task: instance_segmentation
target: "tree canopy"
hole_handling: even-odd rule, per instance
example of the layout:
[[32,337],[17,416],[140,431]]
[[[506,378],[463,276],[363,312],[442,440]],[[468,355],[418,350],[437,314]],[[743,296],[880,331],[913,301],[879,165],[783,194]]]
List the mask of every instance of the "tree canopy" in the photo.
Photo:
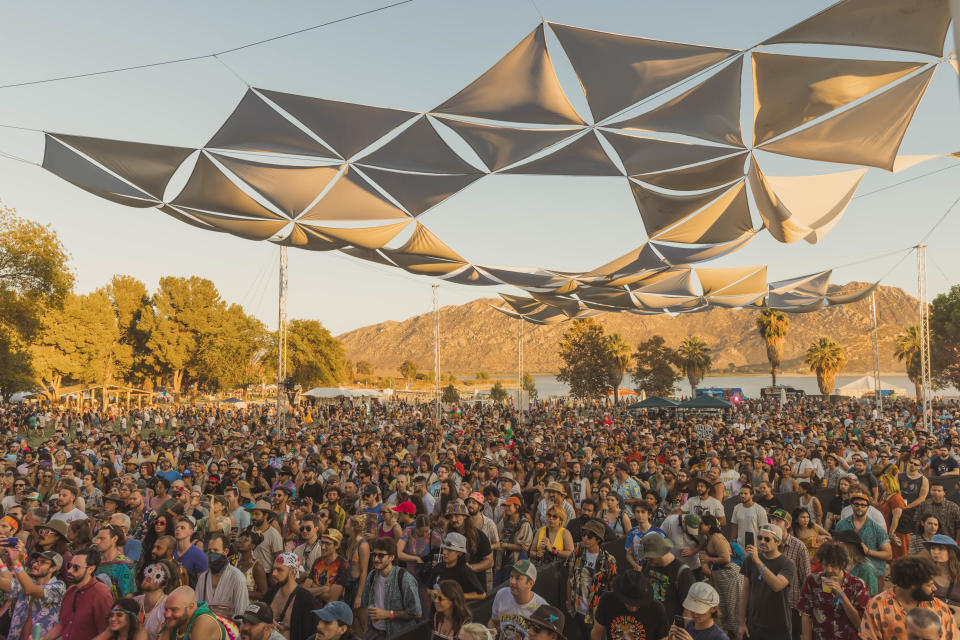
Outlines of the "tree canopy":
[[561,339],[559,349],[561,363],[557,379],[569,385],[571,395],[581,399],[596,399],[602,397],[608,387],[609,379],[609,344],[602,326],[592,318],[573,321]]
[[776,386],[776,372],[781,363],[785,339],[789,329],[790,320],[782,311],[766,308],[761,311],[756,321],[757,330],[765,344],[767,357],[771,370],[772,386]]
[[709,346],[697,335],[683,339],[676,352],[677,364],[686,376],[690,384],[692,393],[694,391],[709,369],[712,363]]
[[825,395],[831,394],[835,386],[836,375],[846,365],[846,357],[840,344],[828,337],[822,336],[808,346],[805,358],[805,362],[816,376],[821,393]]
[[632,356],[634,363],[632,378],[636,390],[645,392],[649,396],[655,396],[668,397],[673,395],[676,383],[680,380],[681,376],[674,367],[677,357],[676,351],[667,346],[663,337],[655,334],[649,339],[639,344]]
[[947,293],[936,296],[930,304],[931,362],[931,374],[937,386],[949,386],[960,387],[960,285],[954,285]]

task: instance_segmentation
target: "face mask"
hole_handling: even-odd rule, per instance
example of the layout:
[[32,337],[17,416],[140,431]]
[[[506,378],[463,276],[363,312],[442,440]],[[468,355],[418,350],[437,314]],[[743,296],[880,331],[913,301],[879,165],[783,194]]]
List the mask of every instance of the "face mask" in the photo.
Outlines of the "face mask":
[[206,555],[208,562],[208,567],[213,573],[218,574],[222,572],[225,568],[228,560],[226,556],[222,554],[213,552],[207,552]]

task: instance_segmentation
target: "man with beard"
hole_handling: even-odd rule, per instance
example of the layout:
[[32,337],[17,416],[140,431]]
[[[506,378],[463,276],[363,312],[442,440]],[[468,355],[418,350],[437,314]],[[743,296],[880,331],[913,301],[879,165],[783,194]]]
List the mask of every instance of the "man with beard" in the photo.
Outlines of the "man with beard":
[[754,502],[754,493],[752,485],[743,485],[739,492],[739,503],[734,506],[731,520],[730,539],[737,541],[742,549],[745,545],[746,533],[752,533],[755,539],[759,532],[760,527],[768,523],[767,511],[760,505]]
[[[472,492],[468,497],[466,501],[466,505],[468,513],[468,520],[473,524],[474,528],[483,533],[487,536],[491,549],[495,549],[499,544],[499,533],[496,524],[488,517],[483,512],[484,504],[485,500],[482,494],[478,492]],[[489,589],[493,586],[492,579],[492,573],[486,570],[482,572],[478,572],[478,576],[482,581],[486,580],[486,585]]]
[[[340,504],[341,494],[340,487],[332,483],[327,487],[325,495],[326,503],[320,506],[326,508],[330,511],[331,519],[330,526],[342,532],[345,526],[347,514]],[[315,501],[319,504],[319,500]]]
[[539,606],[548,604],[544,598],[532,591],[537,577],[537,568],[528,560],[521,560],[510,567],[511,571],[508,586],[499,590],[494,598],[491,617],[488,623],[489,628],[497,635],[498,640],[526,640],[529,630],[525,621]]
[[726,521],[725,512],[722,503],[714,497],[710,496],[710,484],[708,480],[704,478],[699,478],[695,480],[696,493],[697,495],[690,497],[684,504],[682,508],[683,513],[690,513],[695,514],[701,517],[708,514],[713,515],[719,520],[721,526],[726,526]]
[[114,603],[110,588],[93,576],[100,562],[99,552],[88,549],[82,549],[75,552],[66,568],[66,582],[70,585],[63,598],[58,623],[41,636],[41,640],[54,640],[59,637],[65,640],[91,640],[107,629],[108,615]]
[[265,569],[273,566],[274,560],[279,553],[283,551],[283,540],[278,529],[271,525],[275,515],[270,504],[263,500],[258,500],[253,506],[245,509],[251,513],[252,528],[264,538],[254,551],[254,557]]
[[908,613],[915,608],[926,609],[939,617],[941,624],[940,639],[945,640],[957,640],[960,636],[960,631],[948,606],[934,596],[937,586],[934,578],[938,569],[930,559],[922,556],[906,556],[891,562],[889,579],[893,587],[874,596],[866,605],[859,630],[859,639],[864,640],[893,640],[906,637],[904,622]]
[[[318,620],[316,631],[315,640],[357,640],[350,627],[353,621],[353,614],[349,606],[345,602],[335,601],[327,604],[321,609],[313,611]],[[249,640],[261,640],[253,638]]]
[[208,542],[206,554],[208,569],[198,577],[196,593],[199,600],[207,602],[213,612],[227,618],[232,618],[245,610],[250,602],[245,576],[242,571],[228,562],[227,551],[229,543],[224,534],[214,534]]
[[76,507],[76,502],[78,495],[78,488],[75,483],[67,483],[60,486],[58,494],[57,503],[60,510],[50,515],[50,519],[55,519],[62,520],[68,524],[76,520],[87,519],[86,513]]
[[160,640],[219,640],[225,636],[223,627],[204,602],[199,604],[194,590],[187,586],[181,586],[171,592],[164,602],[164,614],[165,626],[159,637]]
[[322,555],[322,551],[320,541],[320,535],[319,520],[315,514],[308,514],[299,521],[299,539],[303,542],[293,550],[300,557],[301,564],[305,569],[309,570]]
[[351,578],[350,566],[340,552],[343,537],[340,531],[336,529],[328,529],[319,541],[320,552],[315,555],[310,553],[311,559],[310,564],[301,564],[305,567],[309,567],[307,576],[303,586],[321,602],[327,602],[339,600],[343,596]]
[[302,569],[298,556],[292,552],[285,552],[278,555],[272,566],[271,576],[274,586],[266,595],[264,601],[271,607],[278,630],[288,640],[306,640],[313,632],[310,613],[320,605],[313,596],[297,582]]
[[239,625],[241,640],[283,640],[283,636],[275,629],[273,624],[274,620],[273,613],[269,606],[262,602],[255,601],[250,603],[241,614],[234,616],[233,620]]
[[61,567],[62,557],[55,552],[39,552],[32,555],[26,571],[21,566],[25,558],[22,542],[19,549],[6,549],[12,572],[0,563],[0,589],[8,594],[7,598],[14,601],[9,630],[7,637],[12,639],[19,640],[25,627],[30,629],[32,637],[40,637],[54,627],[58,621],[61,605],[67,586],[55,576]]
[[775,525],[767,524],[760,529],[756,545],[747,545],[745,549],[746,556],[741,571],[744,577],[738,607],[738,636],[741,640],[746,636],[755,640],[791,640],[791,613],[787,601],[791,583],[796,579],[794,565],[780,553],[779,545],[782,538],[782,530]]

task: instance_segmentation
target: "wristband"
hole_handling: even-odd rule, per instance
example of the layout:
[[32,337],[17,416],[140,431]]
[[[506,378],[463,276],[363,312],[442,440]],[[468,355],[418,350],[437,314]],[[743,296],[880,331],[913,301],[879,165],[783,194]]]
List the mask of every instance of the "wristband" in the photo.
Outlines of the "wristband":
[[765,562],[761,568],[760,573],[759,571],[758,581],[762,581],[762,576],[766,568]]
[[24,570],[23,569],[22,564],[18,562],[14,567],[12,571],[15,575],[16,574],[20,572]]
[[9,570],[5,564],[1,563],[0,564],[0,572],[7,571]]
[[395,619],[394,618],[395,613],[394,611],[390,611],[389,618],[391,620]]

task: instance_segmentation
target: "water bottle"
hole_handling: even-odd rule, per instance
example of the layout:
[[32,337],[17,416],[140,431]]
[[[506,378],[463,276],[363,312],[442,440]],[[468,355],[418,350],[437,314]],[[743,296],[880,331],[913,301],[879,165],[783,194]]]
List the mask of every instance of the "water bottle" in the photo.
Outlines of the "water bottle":
[[34,624],[32,628],[32,640],[40,640],[43,634],[42,629],[38,624]]

